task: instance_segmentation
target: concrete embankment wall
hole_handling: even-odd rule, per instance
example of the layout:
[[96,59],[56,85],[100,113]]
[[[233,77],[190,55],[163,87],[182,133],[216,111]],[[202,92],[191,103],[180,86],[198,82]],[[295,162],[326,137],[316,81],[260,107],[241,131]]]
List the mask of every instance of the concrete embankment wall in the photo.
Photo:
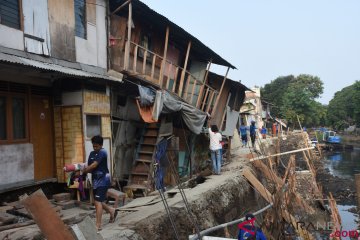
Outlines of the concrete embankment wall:
[[[200,231],[211,227],[243,217],[248,212],[253,212],[262,208],[268,204],[252,187],[249,183],[242,175],[244,169],[250,168],[256,176],[257,174],[249,160],[250,149],[240,147],[238,136],[234,136],[231,163],[223,167],[221,175],[214,175],[208,176],[205,182],[185,191],[190,207],[199,227]],[[123,229],[111,237],[105,237],[105,239],[125,239],[137,240],[138,239],[176,239],[168,216],[161,201],[154,205],[148,206],[143,208],[139,211],[128,214],[120,218],[120,225]],[[189,235],[196,233],[195,228],[191,221],[179,192],[173,198],[169,198],[168,201],[171,211],[180,239],[188,239]],[[257,148],[258,153],[254,153],[255,158],[260,150],[263,155],[268,155],[291,148],[300,148],[304,146],[303,136],[285,138],[272,138],[264,140]],[[231,238],[237,238],[237,226],[228,228]],[[226,236],[224,230],[220,230],[211,234],[213,236]],[[124,233],[125,228],[133,233],[125,237]],[[260,181],[265,180],[258,176]],[[291,146],[281,146],[285,144]]]

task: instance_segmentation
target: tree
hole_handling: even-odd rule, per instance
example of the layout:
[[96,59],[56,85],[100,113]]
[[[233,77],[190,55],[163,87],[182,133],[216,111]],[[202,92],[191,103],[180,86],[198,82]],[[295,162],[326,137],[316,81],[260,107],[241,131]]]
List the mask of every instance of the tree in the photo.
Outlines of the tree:
[[319,77],[305,74],[302,74],[296,77],[292,75],[283,77],[279,77],[270,83],[265,85],[262,91],[262,97],[272,103],[278,106],[272,114],[286,119],[291,123],[297,125],[297,116],[303,124],[307,126],[315,126],[325,121],[326,111],[324,113],[324,106],[314,100],[323,93],[323,84]]
[[327,114],[329,123],[336,129],[342,129],[350,125],[355,125],[360,126],[360,81],[357,81],[352,85],[344,88],[340,91],[336,92],[333,98],[329,103],[328,110]]

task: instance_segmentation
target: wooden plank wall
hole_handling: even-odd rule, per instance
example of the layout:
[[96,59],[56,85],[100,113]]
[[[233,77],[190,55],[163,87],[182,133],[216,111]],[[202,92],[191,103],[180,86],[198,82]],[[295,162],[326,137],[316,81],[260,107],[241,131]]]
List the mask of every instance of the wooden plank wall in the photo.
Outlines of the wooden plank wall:
[[75,25],[74,4],[74,0],[48,0],[49,16],[50,27],[51,49],[51,56],[57,58],[75,62],[76,61],[75,46],[75,35],[74,31]]
[[87,22],[92,23],[90,24],[96,25],[96,0],[86,0],[86,16]]

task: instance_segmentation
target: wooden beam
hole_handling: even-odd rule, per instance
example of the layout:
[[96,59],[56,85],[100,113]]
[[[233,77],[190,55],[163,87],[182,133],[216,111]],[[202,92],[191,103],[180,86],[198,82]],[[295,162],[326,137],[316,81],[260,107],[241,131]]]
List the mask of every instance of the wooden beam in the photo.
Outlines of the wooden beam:
[[[221,86],[219,93],[219,94],[214,105],[214,109],[217,109],[217,106],[223,90],[227,77],[227,76],[229,72],[230,68],[229,66],[224,77],[224,79]],[[215,114],[215,111],[213,111],[211,115],[213,118],[213,114]]]
[[254,187],[260,194],[262,197],[270,203],[273,203],[274,201],[272,194],[268,191],[258,179],[251,173],[249,169],[245,169],[247,170],[244,170],[243,175]]
[[138,49],[138,45],[135,45],[134,54],[133,69],[133,70],[136,74],[137,70],[136,68],[137,66],[137,57]]
[[[220,124],[220,128],[218,129],[222,130],[222,128],[225,117],[227,111],[227,107],[226,108],[225,106],[224,110],[221,120]],[[228,97],[226,104],[226,106],[227,106],[230,100],[231,96],[231,95],[230,91]],[[219,98],[219,95],[216,97]],[[215,108],[216,107],[212,108],[215,109]]]
[[212,59],[211,59],[208,65],[204,76],[203,83],[200,90],[198,97],[197,104],[196,102],[196,107],[198,107],[199,109],[201,101],[202,100],[202,96],[205,85],[207,82],[208,75],[210,67],[212,63]]
[[[190,103],[192,106],[193,98],[197,84],[197,81],[194,80],[191,94]],[[196,108],[196,105],[195,106]]]
[[215,93],[215,91],[212,91],[212,92],[209,99],[209,103],[207,107],[206,112],[208,112],[211,106],[211,101],[212,103]]
[[261,161],[255,161],[254,160],[253,165],[263,173],[265,177],[266,178],[271,181],[275,183],[279,186],[283,184],[282,179],[276,175],[273,171],[270,170],[268,166]]
[[314,149],[314,147],[308,147],[310,148],[306,148],[294,150],[286,152],[276,154],[260,157],[254,158],[249,160],[252,162],[252,161],[264,159],[270,157],[279,156],[293,153],[305,151],[310,149]]
[[165,66],[167,57],[168,42],[169,36],[169,27],[167,27],[166,30],[165,40],[164,51],[163,56],[161,69],[160,73],[160,77],[159,82],[160,88],[162,88],[163,79],[164,71]]
[[130,0],[129,7],[128,19],[127,26],[128,29],[127,34],[127,39],[125,49],[124,65],[124,69],[127,70],[128,70],[129,65],[130,49],[131,36],[132,20],[132,5]]
[[182,90],[184,82],[185,75],[187,67],[189,56],[190,50],[192,43],[193,42],[189,41],[186,54],[183,70],[181,74],[179,90],[179,96],[182,97],[182,91],[184,90]]
[[113,15],[119,11],[124,7],[132,1],[130,0],[127,1],[120,6],[111,13],[111,15]]

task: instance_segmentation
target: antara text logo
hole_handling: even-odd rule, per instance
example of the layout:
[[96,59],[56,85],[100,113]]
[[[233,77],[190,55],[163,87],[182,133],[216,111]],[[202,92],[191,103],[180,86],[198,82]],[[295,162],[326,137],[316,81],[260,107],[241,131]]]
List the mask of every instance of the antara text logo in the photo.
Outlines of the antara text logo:
[[[359,237],[360,235],[358,231],[356,230],[335,230],[334,227],[334,223],[332,222],[323,222],[325,223],[316,222],[315,224],[311,222],[307,223],[302,221],[298,221],[297,223],[296,221],[296,226],[293,226],[293,224],[285,223],[285,229],[289,229],[291,227],[297,230],[301,229],[309,231],[316,231],[326,233],[330,233],[330,237]],[[287,233],[287,235],[291,235],[293,234]],[[343,229],[343,227],[340,228]]]

